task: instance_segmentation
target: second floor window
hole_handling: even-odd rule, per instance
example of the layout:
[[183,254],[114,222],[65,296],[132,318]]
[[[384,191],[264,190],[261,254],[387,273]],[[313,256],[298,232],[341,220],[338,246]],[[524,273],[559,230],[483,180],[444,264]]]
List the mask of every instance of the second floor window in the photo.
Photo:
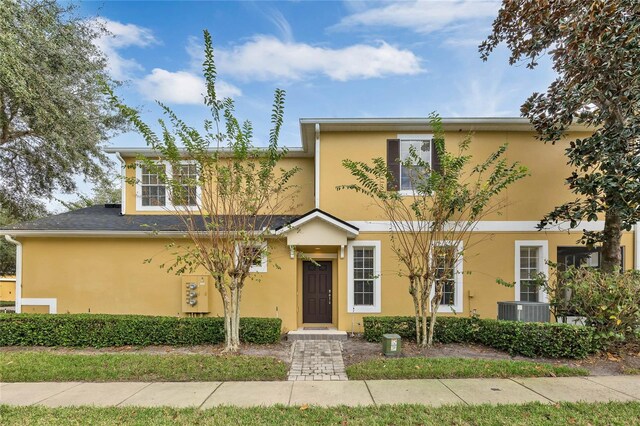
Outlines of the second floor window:
[[158,165],[160,170],[149,168],[145,166],[142,166],[140,183],[141,187],[141,203],[143,207],[156,206],[164,207],[166,204],[166,185],[162,182],[159,171],[166,170],[164,165]]
[[197,168],[195,164],[181,164],[181,165],[173,169],[173,178],[181,184],[179,188],[177,188],[172,200],[174,205],[179,206],[197,206],[197,186],[196,182],[197,176]]
[[400,191],[409,191],[413,190],[413,186],[426,172],[425,167],[413,166],[407,167],[402,163],[406,163],[411,157],[411,150],[415,150],[415,155],[423,161],[431,166],[431,160],[432,156],[431,149],[431,139],[420,140],[402,139],[400,141]]

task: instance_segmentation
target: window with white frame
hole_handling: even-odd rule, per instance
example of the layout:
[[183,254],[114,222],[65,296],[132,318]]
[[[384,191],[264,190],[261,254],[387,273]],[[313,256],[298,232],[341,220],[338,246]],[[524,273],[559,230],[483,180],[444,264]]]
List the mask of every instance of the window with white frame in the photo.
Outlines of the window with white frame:
[[[435,281],[442,284],[442,294],[439,305],[438,312],[447,313],[461,312],[463,309],[463,274],[462,243],[457,244],[448,242],[438,242],[434,244],[432,255],[432,260],[435,271]],[[435,285],[431,292],[431,298],[435,297]]]
[[431,138],[408,138],[404,139],[400,139],[400,191],[409,191],[413,190],[413,184],[425,173],[425,169],[416,165],[408,167],[403,165],[411,158],[411,150],[413,149],[417,157],[431,166],[432,156],[432,142]]
[[375,276],[374,265],[374,247],[366,247],[354,247],[353,263],[354,279],[354,304],[358,305],[373,306],[374,302],[374,280]]
[[435,282],[442,285],[442,296],[440,304],[449,306],[455,304],[456,289],[455,280],[456,248],[452,246],[438,246],[435,251]]
[[516,257],[515,268],[515,300],[527,302],[547,302],[547,296],[542,287],[537,284],[537,280],[541,277],[548,277],[548,267],[546,263],[548,256],[548,242],[545,240],[515,241],[515,253]]
[[144,165],[140,166],[140,193],[141,205],[144,207],[150,207],[165,206],[167,197],[166,192],[166,185],[162,182],[161,173],[165,173],[166,169],[164,164],[159,164],[155,167],[151,168]]
[[377,313],[381,312],[381,279],[380,275],[381,259],[381,245],[380,241],[350,241],[348,244],[348,309],[350,313]]
[[175,206],[197,206],[197,186],[196,182],[197,176],[197,168],[195,163],[185,163],[173,168],[173,178],[181,184],[179,188],[176,188],[177,193],[173,194],[172,201]]
[[539,287],[536,282],[539,273],[541,272],[540,267],[540,247],[530,246],[525,246],[520,248],[520,301],[539,302]]
[[243,256],[243,261],[251,262],[249,272],[263,273],[267,272],[267,266],[268,262],[267,255],[267,242],[261,245],[257,244],[253,245],[242,245],[238,244],[236,248],[239,256]]
[[[151,167],[139,163],[136,169],[136,209],[143,211],[160,211],[172,206],[187,207],[196,207],[198,202],[197,169],[196,164],[190,161],[184,161],[177,166],[171,167],[169,162],[160,161]],[[171,195],[167,184],[163,180],[163,176],[168,181],[177,181],[176,192]]]

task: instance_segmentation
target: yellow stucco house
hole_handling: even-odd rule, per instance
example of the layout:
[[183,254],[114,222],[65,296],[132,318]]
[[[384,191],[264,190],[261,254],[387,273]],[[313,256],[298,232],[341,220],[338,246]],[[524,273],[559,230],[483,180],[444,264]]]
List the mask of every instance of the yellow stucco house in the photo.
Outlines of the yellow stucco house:
[[[430,162],[432,133],[427,119],[300,119],[301,147],[291,149],[282,162],[302,168],[295,181],[302,190],[295,215],[280,218],[280,235],[269,241],[270,258],[255,267],[260,280],[246,284],[241,307],[242,316],[280,317],[285,331],[311,325],[331,325],[340,330],[360,330],[364,315],[411,315],[413,309],[406,279],[398,276],[399,264],[391,251],[389,225],[371,201],[351,191],[336,191],[336,186],[353,182],[340,162],[346,158],[365,161],[399,152],[401,157],[410,145],[425,147],[421,154]],[[170,201],[162,184],[139,169],[126,168],[127,176],[140,178],[137,184],[123,184],[122,204],[91,207],[0,230],[18,248],[16,312],[140,314],[182,316],[197,312],[202,315],[223,315],[217,291],[201,292],[196,306],[184,302],[189,283],[200,278],[174,276],[143,259],[161,256],[169,240],[184,238],[179,219],[166,212]],[[469,132],[474,132],[470,153],[480,160],[508,141],[508,159],[526,164],[532,174],[507,189],[507,206],[499,213],[480,221],[473,237],[484,240],[464,252],[464,259],[456,266],[458,274],[447,284],[440,310],[444,313],[496,319],[498,301],[544,301],[546,296],[526,280],[531,272],[546,272],[545,260],[569,264],[587,263],[597,266],[599,255],[576,245],[580,232],[567,233],[566,227],[537,232],[536,225],[544,214],[573,196],[563,183],[570,170],[563,155],[563,144],[546,145],[536,140],[528,121],[517,118],[443,118],[447,146],[452,147]],[[625,233],[622,240],[625,269],[640,267],[640,238],[637,230]],[[108,148],[125,164],[133,164],[137,155],[155,156],[146,148]],[[496,277],[516,283],[515,289],[496,285]],[[599,229],[603,222],[583,223],[582,229]],[[583,136],[587,129],[575,126],[570,137]],[[157,231],[152,236],[146,227],[152,223]]]

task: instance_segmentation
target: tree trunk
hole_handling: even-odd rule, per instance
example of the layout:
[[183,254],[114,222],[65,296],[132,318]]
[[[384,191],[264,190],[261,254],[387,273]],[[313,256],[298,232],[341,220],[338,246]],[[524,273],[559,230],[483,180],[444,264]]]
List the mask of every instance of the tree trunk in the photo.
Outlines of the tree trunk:
[[621,252],[620,248],[621,240],[622,222],[620,216],[614,210],[607,210],[605,217],[605,223],[603,233],[603,237],[601,270],[606,273],[612,273],[616,267],[620,267],[621,263]]
[[430,308],[430,316],[429,329],[427,339],[427,347],[432,347],[436,320],[437,320],[437,312],[439,304],[437,298],[437,294],[431,299]]
[[420,334],[420,319],[421,313],[417,290],[415,284],[415,278],[409,277],[410,285],[409,292],[412,297],[414,305],[415,327],[416,339],[416,343],[420,344],[421,339]]

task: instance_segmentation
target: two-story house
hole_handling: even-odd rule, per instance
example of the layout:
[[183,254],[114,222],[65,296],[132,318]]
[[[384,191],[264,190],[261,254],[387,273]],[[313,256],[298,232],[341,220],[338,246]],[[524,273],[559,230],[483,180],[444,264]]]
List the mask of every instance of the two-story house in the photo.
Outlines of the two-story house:
[[[283,162],[286,167],[296,165],[301,168],[295,183],[301,188],[295,217],[282,218],[282,227],[268,243],[270,255],[254,269],[260,280],[246,284],[241,307],[242,316],[281,317],[285,331],[312,324],[334,325],[339,330],[360,330],[363,315],[410,315],[413,311],[407,279],[399,276],[400,265],[391,249],[389,224],[369,199],[352,191],[337,191],[336,186],[351,183],[353,178],[341,163],[344,158],[363,161],[406,154],[410,145],[427,147],[420,152],[431,162],[431,130],[427,119],[370,119],[300,119],[301,147],[290,150]],[[144,314],[151,315],[223,315],[218,293],[213,288],[199,294],[197,303],[189,305],[189,280],[159,268],[157,262],[145,263],[145,258],[163,258],[168,241],[184,238],[179,219],[167,211],[171,201],[161,181],[146,169],[122,167],[130,178],[137,177],[135,185],[123,183],[122,204],[92,207],[13,226],[0,231],[18,246],[16,306],[18,312]],[[563,144],[546,145],[536,140],[529,122],[518,118],[443,119],[447,147],[454,147],[469,132],[474,132],[470,152],[479,161],[508,141],[508,159],[526,164],[532,175],[507,188],[505,208],[480,222],[474,232],[482,242],[467,250],[444,294],[440,310],[445,313],[496,318],[498,301],[545,301],[545,294],[530,283],[532,273],[547,272],[546,260],[568,264],[599,264],[599,254],[576,245],[580,232],[560,227],[538,232],[535,227],[544,214],[573,197],[563,181],[571,172],[565,161]],[[640,239],[637,231],[625,233],[622,242],[624,268],[640,267]],[[126,165],[135,164],[138,155],[157,156],[147,148],[108,148]],[[586,134],[587,129],[577,126],[571,129],[570,139]],[[581,229],[599,229],[603,222],[582,223]],[[497,285],[496,278],[517,283],[514,288]],[[398,169],[401,191],[409,184]],[[157,231],[150,234],[149,224]]]

